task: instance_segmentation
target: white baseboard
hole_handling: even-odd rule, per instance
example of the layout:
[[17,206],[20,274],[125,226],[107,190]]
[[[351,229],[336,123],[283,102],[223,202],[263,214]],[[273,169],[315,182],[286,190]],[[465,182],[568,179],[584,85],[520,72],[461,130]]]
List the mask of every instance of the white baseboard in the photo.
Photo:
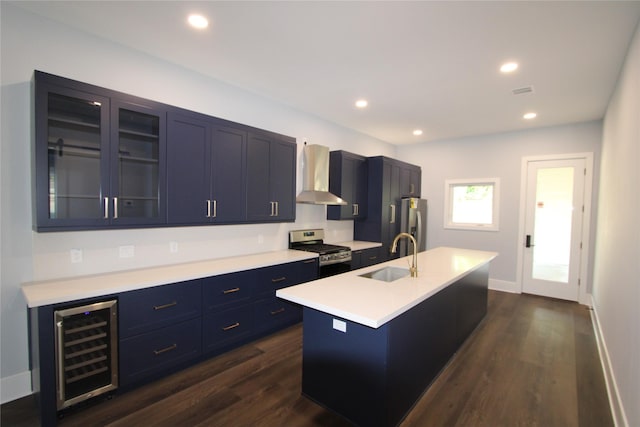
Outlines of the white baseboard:
[[489,289],[498,291],[521,294],[521,290],[517,283],[508,281],[493,279],[489,279],[489,284],[488,282]]
[[0,403],[3,404],[31,394],[32,394],[31,379],[31,371],[26,371],[18,374],[0,379]]
[[604,375],[609,401],[615,427],[629,427],[624,408],[619,393],[604,337],[598,320],[597,307],[591,299],[592,313],[592,321],[597,345]]

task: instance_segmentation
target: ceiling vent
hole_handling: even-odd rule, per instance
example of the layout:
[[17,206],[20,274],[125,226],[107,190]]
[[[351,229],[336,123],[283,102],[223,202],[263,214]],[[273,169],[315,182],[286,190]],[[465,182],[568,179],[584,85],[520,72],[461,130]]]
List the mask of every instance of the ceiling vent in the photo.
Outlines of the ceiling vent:
[[513,95],[518,95],[530,93],[533,93],[534,91],[532,86],[527,86],[525,87],[517,88],[512,90]]

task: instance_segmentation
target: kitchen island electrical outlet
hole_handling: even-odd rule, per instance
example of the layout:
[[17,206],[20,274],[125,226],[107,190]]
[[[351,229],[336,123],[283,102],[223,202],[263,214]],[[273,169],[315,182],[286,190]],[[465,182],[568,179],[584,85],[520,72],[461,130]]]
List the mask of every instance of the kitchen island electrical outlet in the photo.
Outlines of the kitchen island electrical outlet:
[[170,253],[177,253],[178,251],[178,242],[172,241],[169,246],[170,246]]
[[134,257],[135,251],[135,249],[133,245],[127,245],[123,246],[119,246],[119,257],[122,258],[130,258]]
[[71,263],[81,263],[83,260],[83,253],[81,249],[71,249],[70,252]]
[[333,329],[337,330],[341,332],[346,333],[347,326],[345,321],[340,320],[336,319],[333,319]]

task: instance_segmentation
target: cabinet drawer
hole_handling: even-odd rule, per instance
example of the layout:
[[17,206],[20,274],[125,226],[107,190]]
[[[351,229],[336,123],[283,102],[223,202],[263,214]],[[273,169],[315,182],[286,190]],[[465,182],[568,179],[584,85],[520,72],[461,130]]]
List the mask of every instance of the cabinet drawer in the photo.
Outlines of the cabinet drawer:
[[254,282],[256,295],[271,296],[278,289],[317,279],[318,275],[318,258],[277,265],[253,270],[255,273]]
[[123,293],[119,299],[119,315],[120,337],[125,338],[174,324],[201,315],[201,285],[199,279],[170,285],[161,286]]
[[232,273],[208,278],[202,280],[203,302],[203,310],[207,311],[225,309],[248,302],[252,295],[253,275],[249,270],[236,273]]
[[380,246],[375,248],[370,248],[362,251],[361,258],[361,263],[362,267],[365,267],[377,264],[382,262],[380,252],[382,249]]
[[201,318],[196,318],[191,320],[173,325],[151,332],[126,339],[120,341],[119,357],[120,367],[120,379],[122,384],[129,384],[172,367],[181,363],[197,357],[201,354]]
[[245,306],[215,314],[208,314],[203,317],[203,346],[205,352],[218,348],[241,339],[253,333],[253,318],[250,304]]
[[302,307],[274,296],[270,298],[254,303],[254,319],[257,332],[268,330],[282,325],[288,323],[293,323],[302,320]]

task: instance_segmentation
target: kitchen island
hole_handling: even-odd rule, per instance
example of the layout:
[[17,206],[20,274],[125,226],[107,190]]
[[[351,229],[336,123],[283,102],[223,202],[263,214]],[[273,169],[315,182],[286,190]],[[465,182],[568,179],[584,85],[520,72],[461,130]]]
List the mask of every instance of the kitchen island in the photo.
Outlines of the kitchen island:
[[[489,264],[498,253],[443,247],[418,254],[418,277],[402,277],[392,281],[377,280],[391,278],[389,272],[408,271],[412,257],[405,257],[367,268],[278,290],[276,296],[304,306],[303,335],[303,370],[302,391],[304,395],[358,425],[367,426],[394,426],[399,424],[425,390],[486,314]],[[364,276],[382,269],[377,279]]]

